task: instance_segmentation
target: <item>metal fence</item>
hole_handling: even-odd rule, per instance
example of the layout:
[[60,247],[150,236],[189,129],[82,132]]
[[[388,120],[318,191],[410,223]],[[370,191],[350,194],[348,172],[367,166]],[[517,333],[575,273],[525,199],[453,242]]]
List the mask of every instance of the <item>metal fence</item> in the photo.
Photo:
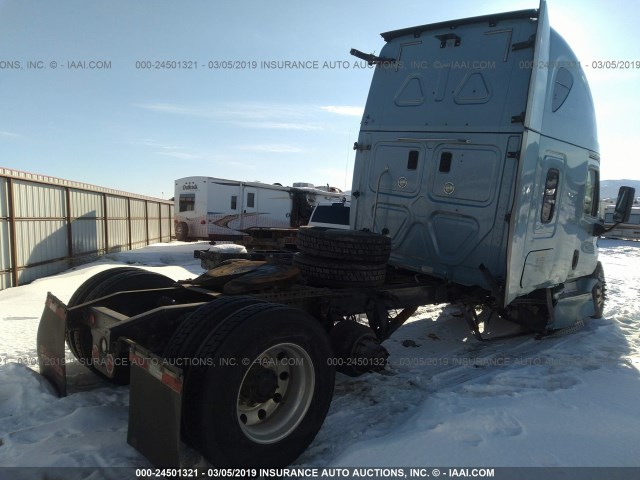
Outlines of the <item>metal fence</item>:
[[41,277],[57,273],[77,264],[95,259],[99,255],[138,248],[154,243],[170,241],[174,237],[173,208],[172,202],[57,178],[0,168],[0,289],[21,285]]

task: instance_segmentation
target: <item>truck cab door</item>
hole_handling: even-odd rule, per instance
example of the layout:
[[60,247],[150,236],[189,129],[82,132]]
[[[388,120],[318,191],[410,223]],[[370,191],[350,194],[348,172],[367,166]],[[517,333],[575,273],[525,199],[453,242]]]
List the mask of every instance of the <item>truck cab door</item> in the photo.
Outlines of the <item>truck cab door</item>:
[[[519,296],[528,293],[521,285],[522,274],[528,252],[527,233],[532,229],[528,222],[528,214],[531,203],[535,201],[532,188],[536,169],[540,159],[538,155],[541,130],[547,93],[548,68],[532,68],[529,84],[527,103],[524,122],[525,132],[523,138],[522,155],[518,166],[516,190],[516,195],[509,231],[506,276],[503,304],[507,305]],[[545,0],[541,0],[540,4],[534,44],[533,65],[544,65],[549,63],[550,51],[550,40],[551,32],[546,4]]]
[[[524,124],[525,128],[533,130],[537,132],[541,131],[547,93],[548,68],[532,68]],[[545,0],[541,0],[539,8],[539,13],[537,29],[535,37],[533,65],[548,65],[550,54],[550,40],[551,32],[546,4]]]

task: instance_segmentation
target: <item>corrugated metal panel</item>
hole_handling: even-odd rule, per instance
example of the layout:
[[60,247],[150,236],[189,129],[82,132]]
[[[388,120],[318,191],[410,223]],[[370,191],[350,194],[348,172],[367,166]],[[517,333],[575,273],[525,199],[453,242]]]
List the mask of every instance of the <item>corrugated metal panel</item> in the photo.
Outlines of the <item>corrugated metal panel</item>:
[[12,287],[12,278],[10,273],[2,273],[4,274],[0,274],[0,290]]
[[157,243],[161,241],[160,239],[159,220],[160,219],[151,219],[149,222],[149,243]]
[[9,270],[11,267],[11,255],[10,232],[8,198],[8,181],[4,178],[0,178],[0,290],[12,286],[12,278]]
[[128,209],[128,201],[125,197],[107,196],[107,232],[108,236],[107,243],[109,252],[127,250],[129,249],[129,232]]
[[70,190],[71,214],[72,218],[77,218],[81,217],[88,218],[103,218],[104,216],[103,194],[76,190]]
[[17,220],[16,225],[17,261],[19,268],[56,259],[67,257],[67,240],[68,242],[66,223],[64,220]]
[[0,219],[0,271],[10,269],[10,228],[9,221],[5,219]]
[[0,177],[0,218],[5,218],[9,216],[8,201],[8,190],[7,185],[8,179]]
[[[73,264],[80,263],[103,253],[108,245],[110,251],[129,249],[131,241],[133,248],[145,246],[150,241],[169,240],[169,234],[173,235],[173,205],[162,200],[57,178],[0,168],[0,289],[12,286],[14,274],[18,277],[18,284],[25,283],[40,277],[60,272]],[[10,208],[13,203],[15,225],[13,229]],[[15,234],[15,248],[10,244]],[[17,266],[12,265],[14,255]],[[12,189],[14,197],[8,198]]]
[[[10,247],[10,228],[8,220],[0,219],[0,289],[6,288],[11,285],[11,277],[8,270],[11,268]],[[4,278],[7,274],[9,278]]]
[[32,267],[19,271],[18,278],[19,285],[23,285],[39,278],[59,273],[69,268],[71,264],[66,260],[62,260]]
[[131,218],[136,219],[145,218],[145,202],[143,201],[133,199],[130,201],[131,207]]
[[146,227],[146,221],[143,219],[139,219],[135,220],[131,220],[132,235],[131,237],[132,241],[132,245],[134,248],[146,245],[147,244]]
[[159,204],[156,202],[147,202],[147,210],[149,230],[149,243],[156,243],[160,241],[160,217]]
[[171,226],[173,222],[170,205],[166,204],[161,204],[161,219],[162,237],[161,241],[166,242],[170,241],[171,237]]
[[14,181],[14,196],[15,214],[16,218],[64,218],[66,214],[65,204],[66,202],[64,188],[50,185],[44,185],[29,183],[22,181]]
[[165,220],[171,218],[171,212],[170,205],[165,204],[161,204],[161,218]]
[[89,191],[104,193],[126,197],[155,201],[159,201],[158,198],[151,197],[123,191],[70,180],[63,179],[55,177],[31,173],[0,167],[0,177],[8,177],[26,181],[32,183],[36,183],[60,186]]
[[139,247],[147,245],[147,235],[145,214],[146,210],[144,201],[136,200],[130,200],[131,218],[131,236],[133,248]]
[[73,255],[92,253],[96,252],[101,254],[104,250],[104,224],[103,220],[87,217],[82,217],[72,221],[72,247]]
[[112,219],[126,219],[128,215],[127,208],[127,199],[122,197],[107,196],[107,216]]
[[73,255],[99,254],[104,252],[105,246],[104,217],[104,196],[100,193],[77,190],[71,190],[70,195],[72,223],[72,249]]
[[128,219],[109,219],[107,223],[109,251],[113,251],[128,250]]
[[175,238],[175,224],[173,220],[175,215],[174,211],[174,207],[172,204],[170,207],[170,214],[171,222],[170,220],[171,232],[171,237],[174,238]]

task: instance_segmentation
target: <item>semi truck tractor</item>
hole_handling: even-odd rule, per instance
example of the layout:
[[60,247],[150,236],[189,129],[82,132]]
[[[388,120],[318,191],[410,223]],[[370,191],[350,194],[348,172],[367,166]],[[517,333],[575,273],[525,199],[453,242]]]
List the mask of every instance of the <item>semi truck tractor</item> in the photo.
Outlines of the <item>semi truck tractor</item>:
[[[130,266],[103,271],[83,283],[66,304],[49,293],[37,336],[40,370],[63,396],[67,391],[65,344],[76,358],[101,377],[116,384],[130,384],[128,442],[158,466],[179,466],[182,441],[197,450],[213,465],[224,467],[275,467],[289,465],[305,450],[320,430],[331,402],[336,371],[353,376],[385,370],[388,354],[383,344],[421,305],[456,303],[477,342],[488,341],[482,327],[483,312],[517,323],[532,334],[543,336],[571,329],[604,312],[605,280],[596,242],[605,229],[598,215],[600,157],[592,98],[581,64],[563,38],[550,27],[544,0],[539,8],[442,22],[383,33],[384,45],[377,56],[353,49],[351,53],[375,67],[357,141],[348,229],[305,228],[298,231],[297,253],[272,259],[230,258],[196,278],[179,281]],[[614,223],[627,221],[634,197],[633,188],[621,187],[614,213]]]

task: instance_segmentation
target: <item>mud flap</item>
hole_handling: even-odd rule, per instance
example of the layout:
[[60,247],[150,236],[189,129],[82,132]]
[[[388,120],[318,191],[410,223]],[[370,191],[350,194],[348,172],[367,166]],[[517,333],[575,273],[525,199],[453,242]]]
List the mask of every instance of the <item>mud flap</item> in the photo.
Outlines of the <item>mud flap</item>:
[[[595,306],[592,291],[595,286],[598,282],[598,279],[591,276],[586,276],[580,278],[569,286],[572,288],[565,288],[558,300],[549,308],[552,312],[550,328],[555,330],[559,329],[570,328],[581,324],[595,313]],[[551,302],[550,298],[547,303]]]
[[581,323],[593,315],[595,311],[592,294],[590,292],[559,300],[554,308],[554,318],[553,329],[560,329],[574,326]]
[[174,366],[167,365],[162,358],[155,355],[128,339],[129,346],[130,376],[129,415],[127,442],[146,457],[155,466],[161,468],[176,468],[180,466],[180,431],[183,376],[182,370]]
[[67,310],[66,305],[49,292],[47,298],[45,306],[39,325],[37,335],[37,351],[40,374],[50,382],[61,397],[66,396],[66,374],[65,351],[66,322]]

